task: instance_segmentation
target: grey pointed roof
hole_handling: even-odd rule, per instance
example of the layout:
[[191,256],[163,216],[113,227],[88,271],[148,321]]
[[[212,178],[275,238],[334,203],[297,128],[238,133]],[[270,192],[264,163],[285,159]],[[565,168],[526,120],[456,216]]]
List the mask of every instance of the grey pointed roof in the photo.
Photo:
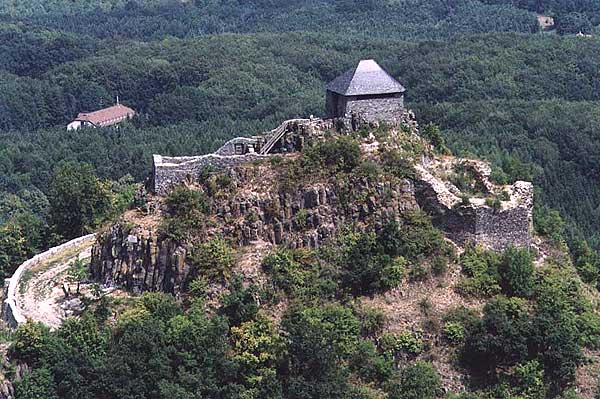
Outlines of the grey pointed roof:
[[401,93],[405,91],[404,87],[384,70],[373,60],[361,60],[357,66],[346,72],[335,79],[326,86],[327,90],[346,96],[369,95]]

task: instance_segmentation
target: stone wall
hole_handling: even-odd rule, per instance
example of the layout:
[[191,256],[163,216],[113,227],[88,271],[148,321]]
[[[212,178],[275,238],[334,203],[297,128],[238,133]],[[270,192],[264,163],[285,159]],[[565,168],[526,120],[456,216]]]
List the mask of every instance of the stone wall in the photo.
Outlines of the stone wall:
[[404,106],[403,95],[393,97],[369,98],[352,97],[348,98],[346,105],[346,116],[357,115],[369,122],[376,122],[383,121],[389,123],[397,123],[401,121],[404,110]]
[[158,195],[165,195],[174,187],[185,182],[197,181],[202,175],[208,171],[213,172],[227,171],[234,167],[255,161],[269,158],[269,155],[262,155],[254,153],[249,153],[242,155],[226,155],[210,154],[194,157],[166,157],[159,155],[153,155],[153,174],[152,179],[153,191]]
[[327,115],[331,118],[352,118],[353,113],[357,117],[367,122],[372,123],[382,121],[393,124],[402,122],[402,116],[405,112],[404,105],[404,98],[403,94],[374,96],[351,96],[347,97],[327,91],[326,103]]
[[422,167],[418,167],[419,177],[416,187],[416,197],[420,206],[432,216],[433,223],[455,241],[462,244],[469,242],[479,243],[490,249],[501,251],[509,246],[530,247],[532,242],[533,218],[533,184],[520,181],[502,188],[509,194],[509,199],[501,202],[500,208],[495,209],[487,205],[484,198],[473,198],[468,205],[462,205],[459,196],[460,192],[453,192],[455,188],[435,177]]
[[95,238],[95,234],[91,234],[86,236],[78,238],[51,249],[43,253],[37,255],[21,264],[17,269],[11,278],[5,280],[5,294],[2,309],[2,318],[11,328],[15,328],[19,325],[26,322],[25,318],[18,307],[17,302],[17,297],[20,281],[25,271],[34,266],[55,256],[59,253],[79,246],[86,241],[91,241]]

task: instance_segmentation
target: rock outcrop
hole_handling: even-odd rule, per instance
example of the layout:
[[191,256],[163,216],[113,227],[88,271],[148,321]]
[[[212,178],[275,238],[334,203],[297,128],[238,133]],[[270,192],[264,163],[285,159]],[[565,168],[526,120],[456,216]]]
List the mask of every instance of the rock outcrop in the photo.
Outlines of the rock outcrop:
[[[380,154],[390,149],[406,159],[420,159],[413,179],[400,179],[396,173],[388,171],[377,178],[365,178],[356,173],[340,179],[332,177],[293,182],[301,177],[281,174],[287,159],[294,160],[307,139],[324,140],[324,132],[332,123],[321,120],[288,121],[269,136],[232,140],[216,153],[205,157],[177,158],[155,161],[155,192],[166,193],[175,185],[184,184],[206,191],[209,180],[223,175],[228,185],[224,192],[210,194],[206,219],[200,231],[195,232],[196,239],[206,240],[212,237],[225,238],[234,245],[241,247],[256,243],[267,243],[273,246],[282,245],[291,248],[317,248],[332,238],[345,226],[369,226],[376,229],[393,219],[400,220],[407,210],[421,209],[430,214],[435,225],[446,233],[447,237],[462,244],[472,241],[495,250],[502,250],[511,245],[528,247],[531,243],[533,198],[532,183],[518,182],[512,185],[499,185],[492,182],[490,166],[484,162],[443,156],[438,158],[433,157],[429,144],[418,135],[418,126],[411,113],[407,112],[403,124],[380,143],[372,133],[362,144],[362,156],[370,162],[380,162]],[[187,259],[189,250],[186,246],[163,238],[155,229],[151,232],[127,223],[118,224],[101,236],[93,251],[91,269],[93,277],[104,284],[121,285],[132,290],[177,292],[184,286],[190,272]],[[279,151],[278,159],[265,158],[262,152],[268,152],[275,148]],[[282,183],[292,183],[293,189],[283,187]],[[214,170],[206,174],[207,164]]]
[[[232,189],[235,194],[211,200],[209,215],[210,224],[204,232],[208,236],[225,237],[237,246],[243,246],[258,241],[295,248],[307,247],[316,248],[326,242],[346,225],[366,223],[380,227],[387,221],[399,217],[407,210],[418,209],[412,181],[406,179],[395,182],[372,182],[359,178],[337,184],[322,184],[306,187],[292,193],[278,190],[274,187],[263,192],[247,189],[248,182],[261,180],[269,167],[238,167],[230,171]],[[187,279],[190,269],[186,262],[188,250],[185,246],[160,237],[156,234],[146,234],[142,229],[128,227],[126,223],[116,225],[101,235],[92,253],[91,272],[93,277],[102,284],[120,285],[135,291],[155,291],[178,292]]]

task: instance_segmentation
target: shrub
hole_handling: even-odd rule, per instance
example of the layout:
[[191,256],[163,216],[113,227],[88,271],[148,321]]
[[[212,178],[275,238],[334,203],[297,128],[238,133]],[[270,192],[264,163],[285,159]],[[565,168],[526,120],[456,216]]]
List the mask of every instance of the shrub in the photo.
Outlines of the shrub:
[[450,250],[445,241],[442,233],[432,225],[431,220],[423,211],[410,211],[405,214],[401,226],[397,221],[393,220],[385,225],[379,235],[379,240],[386,253],[395,256],[400,255],[412,260],[422,256],[428,256],[442,252],[447,252]]
[[242,276],[236,276],[229,287],[229,293],[222,296],[221,301],[221,306],[219,309],[219,314],[225,315],[229,320],[231,325],[236,326],[254,319],[259,309],[258,303],[256,301],[258,290],[256,286],[251,284],[246,288],[243,287],[243,280]]
[[462,280],[458,285],[457,290],[464,295],[478,297],[489,297],[498,294],[501,290],[499,282],[500,278],[498,270],[500,259],[499,255],[491,251],[487,251],[478,246],[470,245],[466,247],[465,252],[461,255],[460,260],[463,272],[467,278]]
[[414,179],[416,173],[414,168],[413,161],[402,156],[400,152],[388,149],[385,149],[380,151],[380,157],[384,171],[398,178],[402,179],[407,178]]
[[306,209],[302,209],[298,211],[294,217],[294,222],[298,229],[303,230],[307,229],[307,222],[309,215],[308,211]]
[[521,249],[514,247],[509,247],[504,253],[499,268],[499,272],[501,279],[501,284],[505,293],[511,296],[517,296],[525,298],[531,296],[534,283],[534,268],[531,254],[528,249]]
[[433,274],[437,276],[441,276],[445,275],[448,269],[448,261],[445,257],[439,256],[438,256],[433,259],[431,269]]
[[189,257],[190,262],[193,268],[192,273],[195,276],[204,276],[210,280],[216,279],[222,281],[228,279],[234,262],[233,251],[226,242],[220,239],[212,239],[214,240],[194,246]]
[[325,298],[330,298],[334,296],[338,288],[335,278],[329,270],[322,268],[314,258],[314,253],[306,250],[292,250],[281,249],[269,255],[263,260],[262,267],[265,272],[269,274],[270,280],[276,288],[295,298],[300,298],[306,300]]
[[473,310],[465,307],[461,305],[451,309],[444,315],[443,320],[446,323],[456,323],[462,325],[465,331],[471,330],[471,328],[479,319],[476,312]]
[[511,384],[513,397],[517,397],[531,399],[542,399],[546,398],[547,390],[544,380],[544,371],[540,364],[537,360],[532,360],[525,363],[520,364],[515,367],[511,377]]
[[302,154],[301,163],[306,172],[316,172],[320,173],[324,171],[333,174],[341,172],[350,172],[356,168],[360,163],[360,156],[361,156],[359,144],[354,140],[348,137],[341,137],[335,140],[328,140],[308,149]]
[[373,162],[369,161],[363,161],[357,169],[356,174],[360,177],[365,178],[371,181],[376,181],[381,174],[382,170],[378,165]]
[[373,232],[351,232],[340,237],[337,244],[339,254],[336,261],[341,271],[341,287],[355,295],[370,295],[393,288],[401,282],[407,262],[401,257],[393,257],[386,253]]
[[413,263],[410,269],[409,276],[410,280],[413,281],[422,281],[426,280],[429,276],[429,269],[421,262],[416,262],[414,263]]
[[446,145],[445,140],[442,134],[438,125],[431,123],[429,123],[421,129],[421,135],[430,141],[435,150],[440,154],[446,155],[451,153]]
[[385,313],[381,310],[374,308],[369,307],[365,307],[358,310],[357,316],[361,324],[361,335],[364,337],[374,337],[380,335],[383,330],[385,323],[386,318]]
[[445,339],[449,342],[454,345],[458,345],[463,343],[466,336],[466,332],[464,327],[461,323],[455,322],[449,322],[445,323],[442,329],[442,333]]
[[592,311],[588,311],[578,316],[577,317],[577,328],[581,335],[580,341],[582,345],[588,348],[593,349],[600,349],[600,315]]
[[167,210],[169,215],[165,219],[161,228],[162,233],[168,237],[177,241],[181,241],[185,240],[192,230],[197,228],[201,225],[203,213],[207,211],[208,207],[206,203],[205,196],[200,192],[183,186],[179,186],[170,192],[166,199]]
[[494,374],[498,367],[509,367],[526,360],[529,355],[529,338],[532,334],[531,327],[531,321],[523,300],[516,298],[509,299],[502,297],[498,297],[485,304],[483,318],[475,323],[467,336],[463,353],[464,364],[474,372]]
[[397,335],[395,335],[388,333],[384,333],[379,340],[379,349],[385,354],[395,358],[402,355],[417,356],[423,352],[424,348],[424,342],[415,334],[409,331],[405,331]]
[[31,366],[35,366],[42,356],[44,349],[47,344],[50,337],[50,333],[48,328],[42,324],[29,321],[28,322],[19,326],[16,331],[14,337],[14,342],[11,348],[12,357],[19,359],[27,363]]
[[485,205],[491,208],[495,211],[497,211],[501,209],[502,205],[502,203],[499,197],[495,196],[491,197],[489,197],[485,199]]
[[536,204],[533,215],[535,231],[539,234],[548,238],[555,244],[563,241],[564,237],[563,238],[565,224],[559,212],[544,206],[540,206]]
[[404,368],[400,373],[399,378],[388,385],[389,399],[434,399],[441,393],[441,381],[436,369],[429,363],[420,361],[412,364]]

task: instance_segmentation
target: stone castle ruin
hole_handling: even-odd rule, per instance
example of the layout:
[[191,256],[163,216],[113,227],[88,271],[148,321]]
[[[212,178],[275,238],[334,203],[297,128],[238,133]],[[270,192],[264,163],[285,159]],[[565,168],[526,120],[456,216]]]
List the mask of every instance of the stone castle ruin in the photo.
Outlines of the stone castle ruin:
[[[301,152],[310,141],[322,139],[326,132],[334,130],[345,132],[358,129],[363,123],[374,124],[384,122],[390,125],[407,125],[417,128],[413,113],[404,109],[404,98],[405,88],[372,60],[363,60],[355,67],[332,81],[326,88],[327,115],[324,119],[317,118],[288,120],[272,131],[251,137],[240,137],[230,140],[214,153],[200,156],[180,157],[153,156],[153,172],[151,187],[156,194],[165,195],[175,186],[199,181],[209,173],[226,172],[236,167],[273,156]],[[501,250],[511,245],[530,247],[532,240],[533,185],[527,182],[520,182],[507,186],[497,186],[490,181],[490,167],[484,162],[451,158],[440,160],[424,158],[416,167],[415,196],[419,206],[433,216],[433,223],[457,242],[475,241],[493,249]],[[446,178],[450,170],[458,163],[467,168],[482,189],[478,195],[469,198]]]

